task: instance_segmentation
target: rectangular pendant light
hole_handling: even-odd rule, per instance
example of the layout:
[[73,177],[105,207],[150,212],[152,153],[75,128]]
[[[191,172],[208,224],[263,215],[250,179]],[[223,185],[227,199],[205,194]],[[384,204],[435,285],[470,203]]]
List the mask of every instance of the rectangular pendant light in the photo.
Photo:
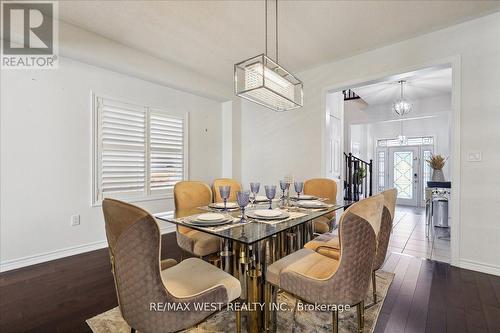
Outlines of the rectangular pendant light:
[[286,111],[301,107],[303,106],[303,85],[301,81],[282,67],[276,62],[272,60],[264,54],[259,55],[251,58],[234,65],[235,92],[238,96],[262,105],[275,111]]

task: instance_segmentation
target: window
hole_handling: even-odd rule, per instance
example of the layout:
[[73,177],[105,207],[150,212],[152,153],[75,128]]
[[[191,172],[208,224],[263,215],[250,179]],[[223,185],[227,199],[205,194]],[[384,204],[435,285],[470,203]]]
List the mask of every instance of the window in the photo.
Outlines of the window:
[[422,194],[422,198],[425,198],[425,189],[427,186],[427,182],[431,180],[431,169],[429,163],[426,161],[430,159],[430,158],[432,154],[432,150],[428,149],[424,149],[422,153],[423,157],[422,156],[423,174],[423,179]]
[[378,191],[380,192],[385,190],[385,151],[378,151]]
[[186,178],[186,115],[128,103],[108,98],[94,96],[94,173],[93,180],[94,184],[93,203],[97,204],[105,197],[134,201],[166,197],[171,195],[175,183]]
[[377,141],[377,146],[382,147],[390,147],[406,145],[430,145],[434,144],[434,142],[433,137],[408,137],[405,143],[401,144],[399,140],[397,138],[393,139],[382,139]]

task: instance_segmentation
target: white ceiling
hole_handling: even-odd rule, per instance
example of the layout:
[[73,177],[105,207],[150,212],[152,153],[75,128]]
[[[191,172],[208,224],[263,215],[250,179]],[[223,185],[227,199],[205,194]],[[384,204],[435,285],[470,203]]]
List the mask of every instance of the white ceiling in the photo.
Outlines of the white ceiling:
[[[451,68],[431,70],[427,69],[398,76],[398,79],[406,80],[405,87],[405,97],[411,100],[415,100],[425,98],[451,93],[452,85],[452,72]],[[351,89],[369,105],[386,104],[392,103],[400,97],[400,84],[396,81],[386,81]]]
[[[163,59],[185,66],[221,82],[229,84],[233,81],[233,64],[264,51],[264,4],[263,0],[231,1],[194,1],[61,1],[59,13],[62,20]],[[330,61],[403,40],[495,11],[500,10],[500,1],[295,1],[279,0],[280,57],[279,62],[291,71],[300,71]]]

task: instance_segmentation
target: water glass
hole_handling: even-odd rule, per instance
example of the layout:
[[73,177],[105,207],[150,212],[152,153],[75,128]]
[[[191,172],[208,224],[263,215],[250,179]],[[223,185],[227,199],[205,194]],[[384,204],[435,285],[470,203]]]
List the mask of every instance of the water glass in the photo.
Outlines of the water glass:
[[240,223],[244,223],[246,221],[245,212],[245,207],[248,205],[250,197],[250,192],[248,191],[237,191],[236,194],[236,199],[241,211],[241,216]]
[[286,192],[289,188],[289,183],[285,180],[280,180],[280,188],[282,191],[282,197],[281,197],[284,201],[285,197],[285,190]]
[[298,181],[294,182],[295,192],[297,193],[297,197],[299,200],[300,196],[301,192],[302,192],[304,183],[302,182],[296,182]]
[[272,209],[272,200],[274,199],[276,192],[276,186],[274,185],[266,185],[265,188],[266,196],[269,200],[269,209]]
[[257,194],[259,193],[260,187],[260,183],[258,182],[251,182],[250,185],[252,196],[252,204],[255,204]]
[[224,211],[228,212],[227,211],[227,201],[230,195],[230,193],[231,187],[228,185],[224,186],[219,186],[220,195],[224,202]]

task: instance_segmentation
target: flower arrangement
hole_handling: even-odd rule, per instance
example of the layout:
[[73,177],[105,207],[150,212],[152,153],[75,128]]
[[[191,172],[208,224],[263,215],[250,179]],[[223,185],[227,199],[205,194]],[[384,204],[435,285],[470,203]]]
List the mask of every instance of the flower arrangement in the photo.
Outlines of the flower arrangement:
[[356,181],[357,179],[358,184],[362,184],[363,183],[363,179],[367,176],[367,172],[365,168],[361,167],[354,172],[354,177]]
[[435,170],[442,170],[448,158],[446,156],[446,158],[439,154],[431,154],[431,157],[425,161],[428,162],[431,168]]

